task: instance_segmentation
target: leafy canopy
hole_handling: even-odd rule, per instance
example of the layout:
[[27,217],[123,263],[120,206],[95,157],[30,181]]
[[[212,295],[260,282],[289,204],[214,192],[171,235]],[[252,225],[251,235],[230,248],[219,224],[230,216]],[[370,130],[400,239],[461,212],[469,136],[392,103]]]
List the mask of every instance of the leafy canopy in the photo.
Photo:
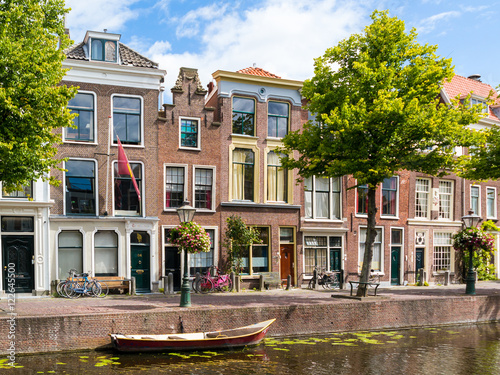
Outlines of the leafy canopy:
[[62,68],[62,63],[65,57],[63,50],[70,42],[64,31],[62,18],[66,11],[63,0],[4,0],[0,4],[0,176],[4,189],[10,191],[39,178],[48,179],[53,183],[58,183],[47,176],[51,168],[56,166],[58,162],[55,157],[57,151],[55,147],[60,141],[60,136],[55,134],[55,129],[72,126],[72,116],[66,108],[68,101],[75,95],[75,89],[58,86],[65,72]]
[[297,159],[289,157],[282,162],[287,168],[298,168],[300,176],[321,175],[335,177],[352,174],[362,184],[367,183],[373,187],[402,170],[418,171],[434,175],[444,174],[444,170],[453,168],[459,160],[453,156],[453,146],[467,146],[477,142],[477,135],[465,127],[469,124],[476,122],[479,116],[477,110],[464,106],[440,104],[438,97],[443,80],[452,78],[454,74],[450,59],[440,58],[434,54],[438,46],[421,45],[416,42],[417,34],[414,28],[406,34],[404,22],[396,18],[390,18],[387,11],[372,13],[373,23],[366,27],[363,34],[355,34],[326,51],[324,55],[315,60],[314,78],[304,81],[302,93],[308,101],[308,110],[316,116],[316,120],[305,125],[303,131],[292,132],[284,140],[285,150],[289,153],[293,150],[299,151],[300,155]]

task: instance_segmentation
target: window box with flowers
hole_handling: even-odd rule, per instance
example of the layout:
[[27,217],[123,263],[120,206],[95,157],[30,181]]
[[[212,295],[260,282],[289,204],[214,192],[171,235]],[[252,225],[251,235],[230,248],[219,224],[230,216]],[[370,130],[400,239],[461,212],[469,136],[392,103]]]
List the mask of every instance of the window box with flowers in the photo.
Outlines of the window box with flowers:
[[179,252],[186,250],[189,253],[210,252],[210,237],[203,227],[194,222],[184,222],[170,231],[170,241],[172,245],[177,245],[179,248]]

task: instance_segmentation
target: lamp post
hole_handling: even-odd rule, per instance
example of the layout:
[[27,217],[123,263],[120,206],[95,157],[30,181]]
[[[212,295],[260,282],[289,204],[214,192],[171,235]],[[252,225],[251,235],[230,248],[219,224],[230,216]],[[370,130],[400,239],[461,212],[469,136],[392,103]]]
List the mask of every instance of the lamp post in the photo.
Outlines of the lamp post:
[[[181,289],[181,294],[180,307],[191,307],[190,291],[189,278],[188,252],[185,248],[184,251],[184,270]],[[182,206],[177,209],[177,212],[181,223],[187,222],[191,222],[193,220],[196,210],[196,209],[189,205],[191,203],[187,200],[183,202]]]
[[[474,247],[471,243],[469,246],[469,266],[466,281],[466,294],[471,295],[475,295],[475,275],[473,269],[473,257]],[[469,210],[468,215],[463,216],[462,219],[465,228],[475,228],[482,219],[478,215],[474,214],[474,210]]]

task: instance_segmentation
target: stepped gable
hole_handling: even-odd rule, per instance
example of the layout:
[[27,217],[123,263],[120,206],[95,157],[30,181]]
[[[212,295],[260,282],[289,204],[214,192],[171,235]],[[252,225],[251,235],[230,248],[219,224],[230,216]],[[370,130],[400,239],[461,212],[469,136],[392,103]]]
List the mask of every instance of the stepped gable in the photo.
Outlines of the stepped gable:
[[237,71],[237,73],[260,76],[264,77],[275,78],[281,79],[281,77],[271,73],[267,71],[257,67],[251,67],[243,69]]
[[[123,44],[119,42],[120,65],[129,65],[131,66],[158,69],[158,64],[147,58]],[[85,43],[81,42],[72,46],[68,48],[64,51],[68,59],[72,59],[89,61],[89,57],[85,54],[84,47]]]

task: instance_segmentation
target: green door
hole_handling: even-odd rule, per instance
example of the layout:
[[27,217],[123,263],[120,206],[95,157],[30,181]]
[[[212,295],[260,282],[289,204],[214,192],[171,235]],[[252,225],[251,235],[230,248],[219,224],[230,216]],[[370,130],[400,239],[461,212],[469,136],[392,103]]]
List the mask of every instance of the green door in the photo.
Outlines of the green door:
[[399,246],[392,246],[391,249],[391,285],[400,285],[400,255],[401,247]]
[[341,269],[341,261],[340,257],[341,253],[340,249],[335,249],[330,251],[330,271],[340,271]]
[[3,275],[4,281],[3,286],[6,291],[8,287],[8,279],[14,278],[15,281],[14,286],[16,293],[31,293],[34,288],[34,236],[14,235],[6,235],[1,237],[2,241],[3,263],[4,268]]
[[150,247],[149,234],[146,232],[133,232],[131,235],[131,276],[136,278],[136,293],[145,293],[150,292]]

